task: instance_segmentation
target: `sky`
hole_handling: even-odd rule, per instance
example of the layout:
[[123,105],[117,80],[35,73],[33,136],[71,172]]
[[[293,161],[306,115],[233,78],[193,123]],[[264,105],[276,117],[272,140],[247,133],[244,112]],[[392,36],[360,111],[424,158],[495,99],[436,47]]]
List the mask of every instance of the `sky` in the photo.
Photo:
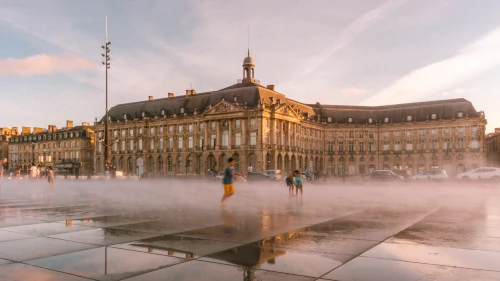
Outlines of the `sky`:
[[101,64],[105,34],[105,19],[108,15],[108,36],[110,43],[111,67],[108,72],[109,105],[165,97],[169,91],[181,96],[191,87],[199,93],[221,89],[236,83],[242,76],[242,63],[249,47],[256,64],[255,76],[263,85],[274,84],[276,90],[295,100],[310,103],[354,105],[381,105],[442,99],[463,98],[470,100],[478,111],[483,110],[488,120],[487,131],[500,127],[500,78],[500,1],[494,0],[309,0],[255,0],[251,1],[207,0],[168,1],[164,0],[0,0],[0,127],[24,126],[46,128],[50,123],[62,128],[68,119],[77,123],[94,121],[105,114],[105,67]]

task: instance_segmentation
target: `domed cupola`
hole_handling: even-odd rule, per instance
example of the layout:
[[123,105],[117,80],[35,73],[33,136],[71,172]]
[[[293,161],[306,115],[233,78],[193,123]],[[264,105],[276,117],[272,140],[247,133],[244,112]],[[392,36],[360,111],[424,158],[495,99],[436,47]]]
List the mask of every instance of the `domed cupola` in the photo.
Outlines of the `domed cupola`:
[[255,64],[253,58],[251,57],[250,56],[249,50],[246,58],[244,59],[243,64],[243,79],[242,81],[243,83],[248,82],[255,82],[254,75],[254,70]]

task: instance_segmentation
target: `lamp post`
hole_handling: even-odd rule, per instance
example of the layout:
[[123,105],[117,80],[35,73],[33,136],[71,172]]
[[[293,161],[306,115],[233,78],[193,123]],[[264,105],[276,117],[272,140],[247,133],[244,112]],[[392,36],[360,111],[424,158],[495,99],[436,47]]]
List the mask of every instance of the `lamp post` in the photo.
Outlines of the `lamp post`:
[[107,15],[106,18],[106,32],[105,45],[101,47],[105,50],[105,53],[101,55],[104,57],[104,61],[102,63],[105,67],[105,106],[106,104],[105,113],[105,122],[104,143],[104,154],[105,164],[109,164],[108,133],[109,120],[108,111],[108,70],[110,67],[110,59],[109,55],[110,51],[109,46],[112,43],[108,41],[108,32]]
[[32,151],[32,162],[34,165],[35,161],[35,155],[34,151],[36,146],[36,143],[34,142],[31,143]]

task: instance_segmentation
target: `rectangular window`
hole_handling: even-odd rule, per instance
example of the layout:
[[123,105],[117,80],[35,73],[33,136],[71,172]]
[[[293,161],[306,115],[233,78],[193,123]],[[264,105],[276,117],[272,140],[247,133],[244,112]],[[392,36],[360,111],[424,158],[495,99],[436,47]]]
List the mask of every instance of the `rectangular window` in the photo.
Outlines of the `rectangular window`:
[[344,131],[343,133],[342,131],[338,133],[338,138],[342,139],[343,137],[344,139]]
[[394,150],[396,151],[400,151],[401,149],[401,141],[395,141],[394,146]]
[[118,143],[116,142],[114,142],[112,148],[115,153],[118,149]]
[[138,150],[142,150],[143,148],[143,143],[142,139],[139,139],[138,142]]
[[341,142],[339,142],[339,152],[344,152],[344,144],[341,140]]
[[134,136],[134,130],[133,129],[129,129],[129,136]]
[[270,143],[270,139],[269,132],[265,134],[265,144],[269,145]]
[[235,134],[235,144],[236,146],[240,146],[241,144],[241,132],[240,134],[239,132]]
[[188,127],[188,132],[191,132],[189,133],[193,132],[194,128],[194,125],[193,124],[189,124]]
[[252,128],[256,127],[256,118],[251,118],[250,121],[250,127]]
[[102,146],[103,146],[101,142],[99,142],[98,145],[98,152],[102,152]]
[[150,139],[150,149],[155,149],[155,144],[154,139]]
[[212,134],[210,138],[211,138],[210,141],[210,145],[213,149],[216,145],[216,135],[214,134]]
[[165,139],[161,138],[159,140],[159,149],[164,149],[164,140]]
[[129,150],[133,151],[134,149],[134,140],[130,140],[129,143]]
[[411,138],[412,136],[412,131],[410,130],[406,130],[405,135],[407,138]]
[[470,148],[472,149],[476,149],[480,148],[478,146],[478,140],[477,138],[473,138],[471,139]]
[[450,149],[450,139],[444,139],[443,142],[443,149],[447,150]]
[[193,149],[194,141],[193,136],[189,136],[188,139],[188,147],[189,149]]
[[394,131],[393,133],[394,137],[400,137],[401,136],[400,131]]
[[164,132],[164,128],[165,127],[161,126],[159,128],[159,134],[163,134]]
[[443,130],[443,134],[446,135],[450,135],[450,128],[444,128]]
[[240,119],[236,119],[235,122],[235,127],[236,129],[240,129],[241,127],[241,120]]
[[431,136],[436,136],[437,134],[437,129],[433,128],[435,129],[431,129]]
[[173,143],[174,141],[172,137],[171,136],[168,140],[168,149],[173,149],[174,144]]
[[463,135],[465,130],[464,131],[464,127],[457,127],[457,134],[459,135]]
[[199,146],[202,150],[203,149],[204,143],[204,136],[200,136],[199,139]]
[[360,152],[364,152],[364,148],[365,144],[364,142],[360,142],[359,145],[359,150]]
[[113,137],[116,138],[118,137],[118,130],[114,130],[113,133]]
[[126,150],[126,145],[125,140],[122,140],[121,143],[121,150],[124,151]]
[[206,124],[204,122],[200,122],[199,125],[199,131],[203,131],[205,130],[204,126],[205,128],[204,124]]
[[137,134],[142,135],[143,135],[143,128],[141,128],[143,127],[139,128],[139,133]]
[[349,148],[349,152],[354,152],[354,142],[353,141],[349,141],[348,146],[349,144],[348,150]]
[[431,144],[431,149],[432,149],[434,150],[439,148],[439,144],[437,139],[432,139]]
[[123,138],[126,137],[126,130],[122,130],[121,133],[121,135]]
[[251,132],[250,135],[250,145],[255,145],[253,146],[257,145],[257,133],[255,132]]
[[413,144],[411,140],[407,140],[406,145],[406,150],[408,151],[412,151],[413,149]]
[[365,132],[361,131],[359,133],[359,138],[364,138],[364,133]]
[[477,135],[478,131],[478,127],[476,126],[472,126],[471,129],[471,135]]
[[425,140],[419,140],[418,149],[421,150],[425,150]]
[[168,128],[168,130],[169,134],[173,134],[173,127],[171,124]]
[[459,149],[464,149],[464,139],[462,138],[457,138],[456,148]]
[[383,133],[383,137],[386,138],[390,137],[389,136],[389,132],[388,131],[384,131]]
[[178,140],[178,149],[182,149],[183,147],[183,137],[179,137]]
[[211,130],[216,130],[216,122],[212,121],[214,122],[211,122]]
[[150,135],[153,136],[155,135],[155,129],[156,128],[152,127],[150,129]]
[[369,137],[370,139],[374,139],[374,132],[369,132]]
[[375,150],[375,146],[374,142],[370,142],[369,145],[369,152],[374,152]]
[[420,137],[424,137],[425,135],[425,130],[421,129],[420,131],[419,129],[419,135]]
[[168,156],[170,157],[167,157],[167,166],[168,172],[172,172],[173,170],[173,162],[172,157]]
[[183,126],[182,125],[178,125],[178,133],[181,133],[179,134],[183,133]]
[[390,146],[389,142],[384,142],[383,145],[383,151],[389,151],[390,150]]

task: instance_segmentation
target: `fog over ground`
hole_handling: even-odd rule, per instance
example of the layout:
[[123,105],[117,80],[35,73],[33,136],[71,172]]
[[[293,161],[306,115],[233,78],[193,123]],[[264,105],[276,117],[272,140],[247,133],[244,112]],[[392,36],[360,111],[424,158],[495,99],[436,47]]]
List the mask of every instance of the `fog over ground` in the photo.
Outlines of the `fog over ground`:
[[[493,183],[461,183],[451,182],[445,183],[425,182],[385,183],[350,183],[332,182],[304,183],[304,196],[290,196],[284,181],[275,182],[245,183],[235,183],[236,193],[228,202],[226,208],[235,212],[267,212],[278,213],[285,212],[298,203],[310,215],[328,215],[342,207],[366,208],[393,205],[410,209],[431,208],[445,205],[456,207],[476,205],[489,196],[497,195],[500,185]],[[4,179],[0,181],[2,198],[23,199],[34,199],[46,202],[63,202],[68,203],[91,202],[112,208],[118,208],[123,211],[202,210],[209,212],[220,210],[220,199],[223,193],[223,187],[219,181],[189,180],[139,180],[135,181],[125,180],[56,180],[54,188],[50,188],[45,180],[10,180]]]

